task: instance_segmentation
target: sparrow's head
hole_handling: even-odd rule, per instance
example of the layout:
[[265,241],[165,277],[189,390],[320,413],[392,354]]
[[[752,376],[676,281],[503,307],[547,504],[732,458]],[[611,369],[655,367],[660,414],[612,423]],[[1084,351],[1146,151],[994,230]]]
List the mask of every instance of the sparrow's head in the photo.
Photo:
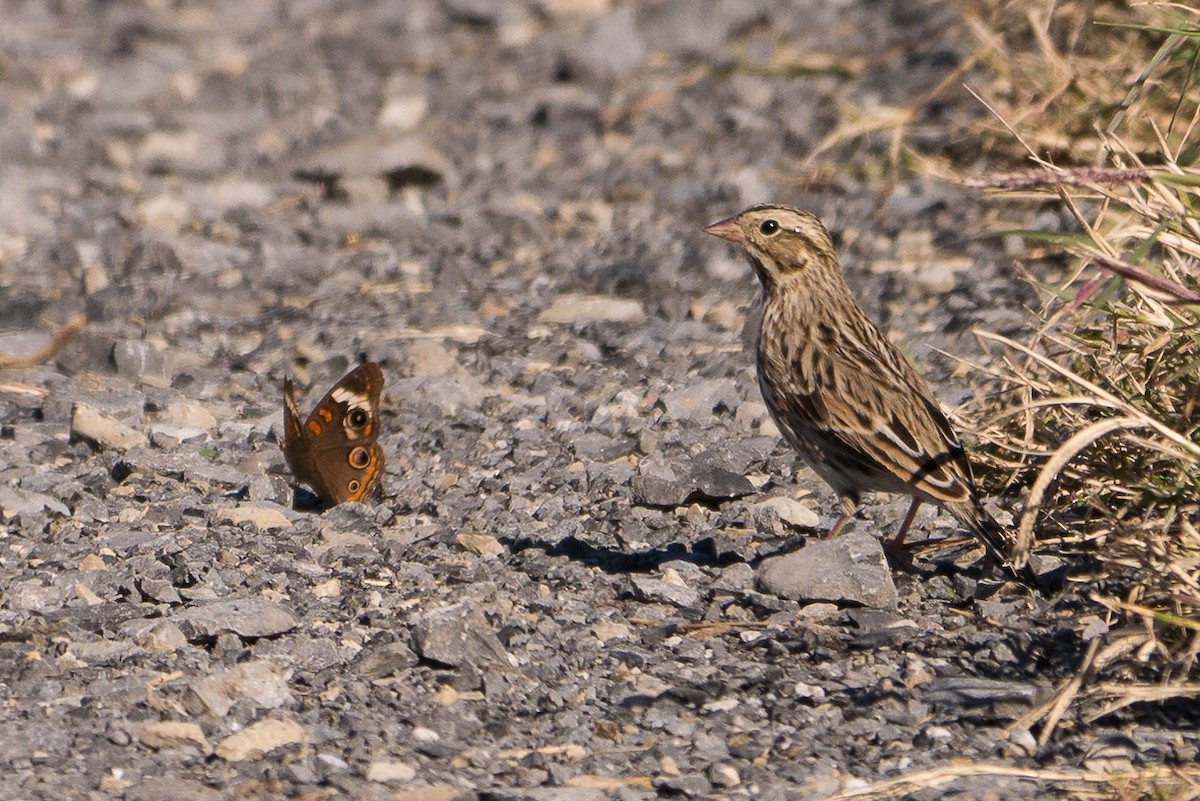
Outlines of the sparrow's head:
[[[832,242],[823,224],[813,215],[805,211],[785,206],[759,205],[750,208],[733,217],[705,227],[702,231],[740,245],[746,253],[752,266],[765,287],[769,289],[815,270],[825,274],[832,267],[834,274],[840,274]],[[813,274],[808,280],[820,279]]]

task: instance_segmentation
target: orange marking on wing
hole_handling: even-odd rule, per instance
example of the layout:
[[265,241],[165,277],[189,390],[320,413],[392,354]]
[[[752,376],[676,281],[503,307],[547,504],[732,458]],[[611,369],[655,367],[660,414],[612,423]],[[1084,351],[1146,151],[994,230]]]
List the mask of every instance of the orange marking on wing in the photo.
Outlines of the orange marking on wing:
[[316,411],[325,421],[327,423],[331,422],[333,418],[333,414],[327,409],[322,407]]
[[315,436],[319,435],[323,428],[320,423],[315,420],[310,420],[307,425],[310,432]]

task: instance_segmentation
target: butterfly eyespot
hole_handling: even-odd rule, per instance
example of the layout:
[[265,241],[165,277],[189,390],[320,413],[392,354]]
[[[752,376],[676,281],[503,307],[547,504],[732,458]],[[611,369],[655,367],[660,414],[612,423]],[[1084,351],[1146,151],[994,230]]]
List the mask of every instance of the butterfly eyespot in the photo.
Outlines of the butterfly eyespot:
[[368,415],[364,410],[355,408],[349,412],[348,419],[351,425],[355,428],[360,428],[366,425],[368,421]]
[[358,469],[366,468],[370,463],[370,456],[366,449],[361,447],[356,447],[348,454],[348,461],[351,466]]
[[762,234],[769,236],[774,235],[780,228],[778,222],[772,219],[768,219],[760,224],[759,229]]
[[361,483],[357,480],[352,480],[348,483],[347,488],[351,494],[356,493],[361,489]]

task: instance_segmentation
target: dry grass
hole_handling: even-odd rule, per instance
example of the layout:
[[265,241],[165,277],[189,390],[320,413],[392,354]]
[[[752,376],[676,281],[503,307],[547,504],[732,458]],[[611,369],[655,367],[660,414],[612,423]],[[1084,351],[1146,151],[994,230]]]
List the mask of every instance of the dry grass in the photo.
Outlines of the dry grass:
[[1037,247],[1020,266],[1039,286],[1044,303],[1032,319],[1034,335],[1019,342],[980,331],[991,358],[986,367],[994,384],[978,434],[985,452],[1011,489],[1025,493],[1018,524],[1018,557],[1032,550],[1063,556],[1070,567],[1070,581],[1116,631],[1092,647],[1056,697],[1023,724],[1041,723],[1040,739],[1044,744],[1067,709],[1083,701],[1093,716],[1134,704],[1195,697],[1200,630],[1200,108],[1200,11],[1182,4],[1040,3],[963,4],[962,17],[982,48],[972,56],[994,76],[977,91],[994,116],[975,128],[992,144],[991,157],[1006,148],[1033,167],[970,181],[1014,209],[1034,214],[1052,204],[1065,212],[1073,231],[1018,231]]
[[[1080,663],[1046,705],[1019,722],[1046,744],[1061,720],[1073,715],[1082,723],[1129,706],[1196,701],[1200,645],[1200,12],[1193,3],[1129,3],[1099,0],[956,0],[962,27],[951,34],[961,59],[934,88],[907,108],[840,109],[841,121],[795,171],[795,180],[811,186],[831,169],[844,169],[847,153],[868,143],[893,173],[909,167],[927,176],[964,182],[985,193],[1006,218],[1064,220],[1059,230],[1016,230],[1030,246],[1016,266],[1039,291],[1042,303],[1030,314],[1030,335],[1017,341],[979,331],[989,358],[980,367],[991,380],[985,401],[974,410],[982,455],[992,468],[988,488],[1005,487],[1017,497],[1019,551],[1061,557],[1069,568],[1068,590],[1056,608],[1099,613],[1110,632],[1081,647]],[[1184,790],[1121,793],[1107,786],[1084,798],[1196,798],[1194,783]],[[942,136],[914,135],[933,106],[955,109]]]
[[[818,184],[865,144],[893,175],[910,168],[930,178],[956,180],[978,189],[1008,219],[1064,221],[1058,230],[1015,230],[1029,245],[1016,266],[1042,299],[1019,341],[979,331],[988,359],[976,366],[990,382],[981,403],[971,411],[989,490],[1008,489],[1018,515],[1019,555],[1060,558],[1068,568],[1067,588],[1051,604],[1064,615],[1103,619],[1109,631],[1080,646],[1079,663],[1044,704],[1010,725],[1033,732],[1044,747],[1064,720],[1077,727],[1131,707],[1177,704],[1194,708],[1200,695],[1200,317],[1200,12],[1194,3],[1131,3],[1092,0],[955,0],[962,26],[951,34],[961,59],[933,89],[906,109],[839,107],[841,121],[793,172],[796,183]],[[896,798],[985,775],[1027,780],[1062,797],[1135,801],[1200,799],[1200,774],[1165,769],[1050,771],[971,763],[914,773],[836,794],[825,801]],[[929,135],[926,108],[954,109],[943,136]]]
[[822,797],[819,801],[881,801],[906,797],[923,790],[946,790],[965,780],[978,779],[1006,779],[1012,782],[1024,780],[1030,784],[1022,788],[1029,798],[1052,797],[1044,794],[1051,787],[1055,798],[1070,798],[1082,801],[1194,801],[1200,797],[1200,771],[1189,769],[1146,768],[1109,771],[1020,768],[1007,765],[964,761],[960,763],[910,773]]
[[[1095,134],[1098,127],[1108,133],[1123,129],[1138,155],[1154,158],[1159,150],[1159,139],[1148,129],[1127,125],[1129,115],[1157,120],[1166,131],[1179,119],[1194,65],[1190,61],[1188,26],[1194,27],[1194,8],[1189,4],[1165,2],[1126,3],[1109,0],[1072,0],[1068,2],[996,0],[982,3],[960,0],[958,6],[961,19],[975,44],[969,59],[986,68],[985,95],[996,116],[981,122],[973,132],[975,144],[1002,161],[1020,160],[1030,148],[1043,158],[1065,164],[1102,164],[1110,161],[1109,144]],[[1013,129],[1021,132],[1020,142],[1011,135]]]

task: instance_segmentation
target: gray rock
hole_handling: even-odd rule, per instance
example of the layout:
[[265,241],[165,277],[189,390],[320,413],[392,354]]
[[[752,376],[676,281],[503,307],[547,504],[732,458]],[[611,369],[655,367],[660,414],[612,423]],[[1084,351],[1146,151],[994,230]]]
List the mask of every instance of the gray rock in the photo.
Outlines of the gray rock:
[[67,595],[66,588],[53,585],[46,586],[39,583],[21,583],[8,589],[5,594],[4,603],[9,609],[35,612],[44,614],[60,608],[65,603]]
[[655,779],[654,786],[658,789],[672,795],[695,796],[707,795],[712,792],[712,784],[706,776],[697,773],[673,777],[660,777]]
[[889,609],[896,608],[898,595],[884,554],[878,540],[869,534],[852,531],[830,540],[809,540],[805,547],[793,552],[764,559],[759,567],[758,584],[762,591],[793,600],[813,602],[821,601]]
[[576,454],[582,458],[592,459],[600,461],[610,461],[631,453],[635,446],[634,440],[626,437],[612,437],[594,431],[581,434],[572,439],[571,444]]
[[702,465],[684,480],[674,479],[674,472],[661,466],[651,468],[631,478],[630,487],[635,503],[647,506],[662,507],[675,507],[702,501],[725,501],[740,498],[755,492],[754,486],[744,476],[719,467]]
[[648,576],[635,576],[630,579],[634,594],[639,600],[652,603],[663,603],[683,608],[692,608],[700,606],[702,599],[701,593],[690,587]]
[[1048,688],[1027,682],[991,679],[974,676],[947,676],[935,678],[922,700],[935,706],[969,709],[983,707],[992,708],[998,705],[1009,706],[1031,706],[1045,697]]
[[871,648],[902,643],[916,636],[919,631],[916,623],[887,610],[864,608],[848,610],[847,615],[859,628],[859,633],[852,642],[856,647]]
[[158,776],[150,774],[142,778],[123,792],[124,798],[129,801],[223,801],[225,794],[202,783],[176,775],[168,776]]
[[416,654],[404,643],[398,640],[393,642],[370,643],[355,657],[352,667],[357,674],[368,680],[373,680],[395,675],[417,664],[419,660]]
[[629,73],[644,62],[647,54],[646,47],[640,36],[632,8],[620,7],[597,21],[585,52],[588,66],[600,73],[617,76]]
[[56,516],[70,516],[71,512],[63,503],[47,495],[18,488],[0,485],[0,516],[7,520],[19,516],[48,512]]
[[671,391],[663,396],[661,402],[668,416],[678,420],[702,423],[711,422],[718,409],[732,410],[736,408],[740,399],[733,381],[729,379],[708,379],[687,384]]
[[259,598],[242,598],[208,603],[185,609],[170,617],[190,641],[214,638],[223,633],[231,632],[241,637],[251,638],[276,636],[292,630],[298,622],[291,612],[279,604]]
[[493,628],[484,615],[472,601],[465,601],[454,605],[434,610],[422,616],[416,623],[413,633],[414,650],[424,659],[451,667],[496,665],[506,667],[510,665],[510,657],[497,637]]
[[498,25],[513,3],[509,0],[441,0],[441,5],[450,19],[472,25],[493,27]]
[[635,503],[646,506],[663,507],[674,507],[684,504],[693,490],[690,486],[673,479],[667,478],[660,475],[643,475],[632,476],[630,485],[633,499]]
[[145,596],[161,603],[180,603],[181,599],[178,592],[171,581],[154,578],[144,578],[139,583],[139,588]]
[[737,593],[744,593],[753,590],[755,574],[753,568],[744,562],[737,562],[722,569],[713,583],[713,589],[720,592]]
[[703,467],[692,476],[694,491],[688,500],[698,500],[719,501],[736,499],[755,493],[755,488],[745,476],[719,467]]

